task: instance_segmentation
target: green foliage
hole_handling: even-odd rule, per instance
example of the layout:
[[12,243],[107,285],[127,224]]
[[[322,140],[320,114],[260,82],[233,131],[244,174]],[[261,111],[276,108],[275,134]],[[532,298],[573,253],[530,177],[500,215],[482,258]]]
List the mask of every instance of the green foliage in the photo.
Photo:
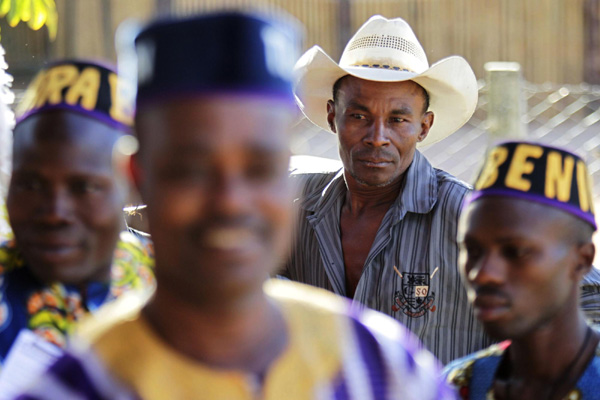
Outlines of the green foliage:
[[55,0],[0,0],[0,18],[6,16],[7,22],[11,27],[15,27],[19,22],[24,21],[32,30],[37,30],[46,25],[51,40],[56,39],[57,29],[58,15],[56,7]]

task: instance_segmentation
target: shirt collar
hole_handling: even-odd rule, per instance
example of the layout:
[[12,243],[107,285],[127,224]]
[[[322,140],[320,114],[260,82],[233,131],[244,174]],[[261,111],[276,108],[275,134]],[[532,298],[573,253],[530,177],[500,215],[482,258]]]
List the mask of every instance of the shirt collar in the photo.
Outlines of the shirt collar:
[[333,178],[323,189],[322,191],[315,191],[307,196],[301,203],[300,207],[305,210],[313,212],[317,210],[322,210],[329,207],[324,207],[324,205],[335,201],[345,194],[346,190],[346,186],[343,174],[344,169],[343,168],[336,172]]
[[[436,204],[438,191],[438,184],[435,170],[426,158],[417,149],[411,164],[407,170],[400,194],[392,206],[398,218],[402,218],[406,212],[425,214],[431,211]],[[343,176],[343,168],[337,172],[332,180],[326,185],[322,191],[316,191],[310,194],[302,201],[300,205],[302,209],[313,212],[329,208],[325,206],[331,204],[345,194],[347,188]]]
[[394,206],[404,210],[404,212],[423,214],[429,213],[436,204],[438,195],[438,185],[436,172],[427,159],[416,149],[413,160],[406,172],[403,186]]

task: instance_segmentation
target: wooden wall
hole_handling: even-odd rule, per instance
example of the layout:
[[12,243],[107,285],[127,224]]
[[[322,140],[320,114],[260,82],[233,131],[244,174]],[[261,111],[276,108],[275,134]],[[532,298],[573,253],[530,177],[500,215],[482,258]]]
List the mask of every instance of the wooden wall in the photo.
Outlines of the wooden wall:
[[[23,27],[10,28],[0,20],[2,42],[7,48],[9,64],[25,70],[33,70],[46,57],[82,56],[114,59],[113,40],[114,31],[120,22],[132,16],[145,21],[160,8],[164,12],[183,15],[224,8],[260,9],[269,13],[282,9],[296,17],[306,28],[305,49],[317,43],[337,60],[348,37],[372,14],[381,14],[387,17],[402,17],[410,23],[424,47],[431,63],[452,54],[462,55],[470,62],[478,77],[483,78],[483,64],[488,61],[516,61],[521,63],[525,78],[530,82],[579,83],[584,80],[584,64],[595,52],[585,53],[586,34],[585,9],[600,10],[599,0],[276,0],[57,0],[59,11],[59,31],[57,41],[48,44],[45,29],[35,33]],[[600,37],[592,41],[600,44]]]
[[[171,0],[171,7],[174,12],[184,14],[210,9],[261,4],[263,8],[280,7],[287,10],[305,24],[307,31],[305,48],[317,43],[337,59],[341,52],[340,43],[347,41],[340,37],[341,32],[348,31],[352,33],[373,14],[380,14],[389,18],[402,17],[410,23],[427,53],[430,63],[453,54],[462,55],[470,62],[478,77],[483,77],[483,65],[488,61],[516,61],[521,63],[525,78],[532,82],[578,83],[583,80],[584,50],[584,7],[587,0],[354,0],[205,0]],[[339,24],[345,2],[348,6],[350,17],[350,27],[346,29]]]

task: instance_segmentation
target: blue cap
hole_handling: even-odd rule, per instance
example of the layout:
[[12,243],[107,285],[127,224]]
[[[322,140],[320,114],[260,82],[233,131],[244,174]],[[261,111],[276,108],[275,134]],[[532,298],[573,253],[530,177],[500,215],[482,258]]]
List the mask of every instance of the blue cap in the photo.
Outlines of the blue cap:
[[211,14],[185,19],[161,21],[151,24],[140,32],[135,40],[135,47],[137,58],[137,104],[150,100],[163,99],[173,94],[197,94],[226,91],[256,93],[281,97],[293,101],[292,70],[298,55],[300,35],[296,25],[251,14],[229,12],[227,13]]

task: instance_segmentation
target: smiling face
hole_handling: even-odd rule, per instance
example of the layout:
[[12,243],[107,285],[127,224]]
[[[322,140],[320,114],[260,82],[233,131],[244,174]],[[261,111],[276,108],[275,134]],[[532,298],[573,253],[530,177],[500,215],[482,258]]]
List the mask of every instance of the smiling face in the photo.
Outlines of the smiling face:
[[369,81],[350,76],[346,76],[341,80],[335,101],[328,101],[328,122],[333,132],[338,134],[340,156],[345,168],[346,178],[356,181],[359,185],[370,186],[386,186],[398,181],[412,162],[417,143],[425,139],[433,122],[433,114],[425,111],[425,93],[422,87],[412,81],[394,82],[381,82]]
[[59,111],[39,113],[30,117],[17,126],[14,137],[13,173],[9,188],[7,206],[10,222],[14,232],[17,244],[29,268],[36,277],[44,282],[58,281],[71,284],[79,284],[91,280],[104,280],[108,278],[115,246],[124,223],[122,210],[125,192],[115,178],[112,162],[112,146],[120,135],[118,131],[93,119],[74,113]]
[[140,191],[147,205],[150,229],[154,242],[159,286],[196,303],[218,298],[239,296],[243,292],[256,292],[268,275],[278,264],[287,248],[287,240],[291,219],[291,198],[288,175],[289,154],[287,133],[293,116],[292,107],[278,99],[246,95],[223,95],[184,98],[141,108],[138,117],[138,130],[141,148],[137,160]]
[[551,207],[519,199],[496,197],[480,198],[469,205],[462,216],[459,237],[461,248],[460,268],[470,300],[474,307],[476,317],[482,322],[489,335],[497,339],[517,338],[550,324],[559,323],[565,315],[577,313],[579,281],[590,268],[594,253],[591,241],[591,228],[571,215]]

